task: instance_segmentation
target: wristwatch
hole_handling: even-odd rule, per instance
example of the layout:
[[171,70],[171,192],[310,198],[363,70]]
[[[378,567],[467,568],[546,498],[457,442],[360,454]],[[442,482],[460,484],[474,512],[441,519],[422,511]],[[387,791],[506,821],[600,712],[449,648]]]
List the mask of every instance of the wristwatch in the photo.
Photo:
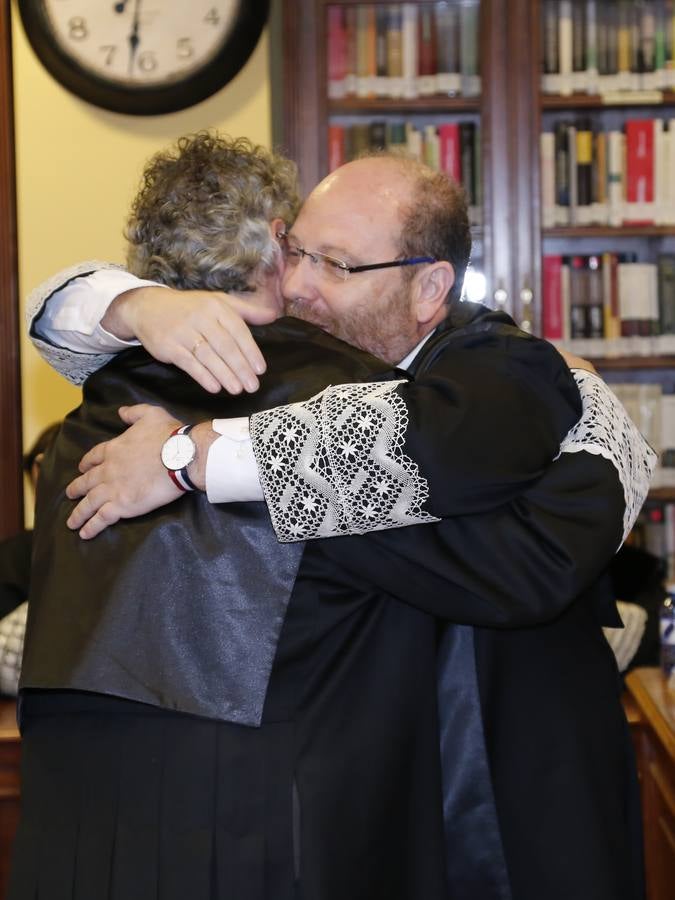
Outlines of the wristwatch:
[[197,489],[189,477],[187,469],[190,463],[196,458],[196,445],[189,433],[195,425],[183,425],[174,430],[167,440],[163,444],[161,452],[161,460],[174,484],[182,491],[193,491]]

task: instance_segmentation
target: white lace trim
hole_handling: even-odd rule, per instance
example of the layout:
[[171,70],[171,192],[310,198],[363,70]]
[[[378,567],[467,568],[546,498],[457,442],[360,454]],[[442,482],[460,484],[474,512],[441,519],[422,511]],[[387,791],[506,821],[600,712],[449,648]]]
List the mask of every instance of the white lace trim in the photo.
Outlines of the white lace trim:
[[573,374],[582,396],[583,411],[581,419],[568,433],[561,445],[561,452],[586,452],[604,457],[616,467],[624,492],[626,505],[623,524],[623,541],[627,537],[648,494],[651,478],[657,463],[657,456],[640,433],[616,396],[600,377],[584,370],[574,370]]
[[357,534],[439,520],[421,509],[429,494],[427,480],[420,475],[417,464],[402,451],[408,420],[407,407],[395,389],[405,381],[330,386],[309,400],[255,414],[251,418],[251,436],[265,495],[275,531],[280,541],[287,542],[347,534]]
[[37,351],[50,366],[75,385],[80,385],[92,374],[114,358],[115,354],[105,353],[81,353],[55,346],[33,334],[33,324],[50,296],[71,280],[81,275],[103,269],[124,269],[120,265],[94,260],[80,263],[67,268],[57,273],[34,289],[27,298],[25,316],[28,333]]
[[12,695],[17,695],[22,660],[28,603],[24,602],[0,621],[0,693]]

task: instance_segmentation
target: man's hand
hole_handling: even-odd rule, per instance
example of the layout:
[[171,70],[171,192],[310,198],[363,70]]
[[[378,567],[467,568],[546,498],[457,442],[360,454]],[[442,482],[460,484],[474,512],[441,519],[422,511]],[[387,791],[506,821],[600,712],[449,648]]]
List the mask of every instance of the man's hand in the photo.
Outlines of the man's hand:
[[101,323],[102,327],[120,339],[137,339],[153,357],[162,362],[171,363],[184,371],[209,392],[216,393],[223,387],[229,394],[238,394],[244,389],[252,393],[259,388],[258,375],[265,371],[267,365],[246,324],[264,324],[273,321],[281,311],[269,304],[255,302],[255,295],[246,301],[224,293],[207,291],[181,291],[157,287],[139,287],[119,295],[108,309]]
[[581,357],[575,355],[563,349],[558,350],[569,368],[572,369],[576,368],[588,371],[597,375],[597,370],[591,362]]
[[82,498],[67,520],[68,527],[78,531],[81,538],[90,539],[121,518],[130,518],[141,515],[171,502],[183,493],[173,484],[161,460],[160,454],[163,443],[174,429],[182,424],[161,408],[143,404],[130,407],[121,407],[119,411],[120,418],[131,427],[118,437],[95,446],[81,460],[79,468],[83,474],[71,482],[66,489],[67,496],[73,500]]

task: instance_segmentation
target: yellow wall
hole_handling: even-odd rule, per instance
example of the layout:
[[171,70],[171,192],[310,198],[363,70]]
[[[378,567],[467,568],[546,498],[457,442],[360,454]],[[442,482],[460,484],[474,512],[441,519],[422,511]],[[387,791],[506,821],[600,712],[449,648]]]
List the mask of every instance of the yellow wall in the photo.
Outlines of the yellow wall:
[[[135,191],[143,162],[153,153],[183,134],[211,126],[233,135],[244,135],[264,145],[271,141],[267,38],[265,34],[247,65],[232,82],[214,96],[183,112],[155,117],[130,117],[99,110],[63,90],[40,65],[25,37],[18,14],[14,8],[13,28],[19,237],[20,290],[22,297],[49,275],[74,262],[94,258],[123,262],[122,228],[129,202]],[[79,402],[79,391],[54,374],[35,352],[23,334],[21,347],[24,429],[26,446],[46,424],[59,418]]]

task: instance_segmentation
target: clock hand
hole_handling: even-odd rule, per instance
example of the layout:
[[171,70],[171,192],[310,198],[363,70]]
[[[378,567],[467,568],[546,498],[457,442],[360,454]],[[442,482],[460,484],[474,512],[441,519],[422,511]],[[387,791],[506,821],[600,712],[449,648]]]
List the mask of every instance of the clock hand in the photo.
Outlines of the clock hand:
[[140,19],[140,6],[141,0],[134,0],[134,15],[132,31],[128,38],[129,42],[129,75],[133,74],[134,63],[137,50],[140,43],[139,29]]

